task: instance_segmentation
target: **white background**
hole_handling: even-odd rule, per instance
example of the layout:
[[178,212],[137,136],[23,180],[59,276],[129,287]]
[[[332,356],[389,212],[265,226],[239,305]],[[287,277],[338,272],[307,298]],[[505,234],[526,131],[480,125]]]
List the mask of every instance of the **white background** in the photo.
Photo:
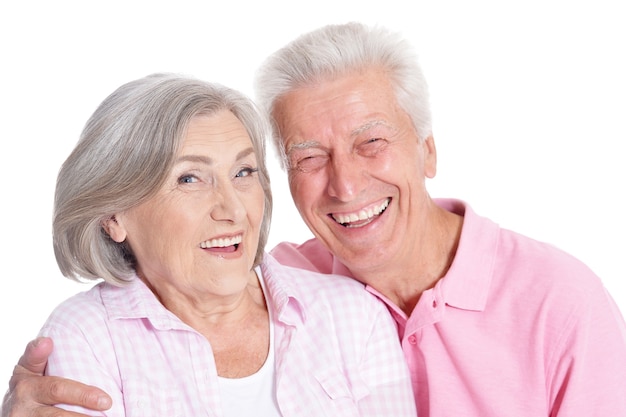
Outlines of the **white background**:
[[[404,33],[416,46],[430,86],[439,159],[438,176],[429,182],[431,196],[465,198],[477,212],[507,227],[557,245],[585,261],[603,280],[622,310],[626,311],[624,235],[626,231],[624,204],[626,117],[626,15],[618,0],[442,1],[258,1],[43,1],[3,2],[0,8],[0,102],[1,126],[0,169],[2,184],[0,219],[4,231],[0,251],[2,284],[0,291],[2,354],[0,358],[0,392],[4,390],[10,374],[27,341],[35,336],[50,310],[69,295],[88,288],[60,276],[51,249],[51,207],[57,170],[75,143],[86,120],[103,98],[124,82],[158,71],[181,72],[232,86],[252,95],[250,79],[264,57],[300,33],[325,24],[356,20],[384,25]],[[291,203],[284,177],[272,158],[275,214],[270,246],[281,240],[301,241],[310,236]]]

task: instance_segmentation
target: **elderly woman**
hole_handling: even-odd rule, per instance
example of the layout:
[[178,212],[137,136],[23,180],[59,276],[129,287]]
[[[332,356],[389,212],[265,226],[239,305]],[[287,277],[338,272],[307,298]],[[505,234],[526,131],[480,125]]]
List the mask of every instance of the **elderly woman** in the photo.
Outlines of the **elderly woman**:
[[[406,366],[397,341],[396,330],[386,309],[353,280],[337,276],[324,276],[282,266],[263,252],[269,229],[272,202],[263,146],[269,129],[248,98],[231,89],[185,77],[163,74],[150,76],[125,84],[109,96],[89,119],[80,140],[58,174],[52,241],[61,272],[70,278],[103,280],[90,290],[69,299],[56,308],[40,332],[56,341],[46,372],[101,387],[113,397],[113,405],[103,416],[415,416],[415,408]],[[81,408],[64,406],[75,411],[88,412]]]

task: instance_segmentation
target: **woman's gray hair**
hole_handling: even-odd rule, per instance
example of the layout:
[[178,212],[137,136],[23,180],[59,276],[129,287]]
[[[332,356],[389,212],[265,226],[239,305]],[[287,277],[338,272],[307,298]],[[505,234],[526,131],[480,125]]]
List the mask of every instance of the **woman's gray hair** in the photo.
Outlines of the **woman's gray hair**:
[[272,205],[270,182],[265,159],[265,143],[270,135],[269,124],[250,99],[241,93],[221,85],[173,74],[153,74],[121,86],[103,101],[88,121],[75,148],[63,164],[58,175],[55,194],[53,224],[53,246],[58,265],[64,275],[75,280],[100,279],[119,285],[131,279],[135,271],[135,259],[129,248],[112,240],[103,229],[103,223],[114,215],[144,202],[156,193],[165,182],[180,148],[191,119],[199,115],[211,115],[223,110],[231,111],[244,126],[251,139],[257,159],[260,182],[265,194],[265,205],[255,266],[261,262],[269,233]]
[[[351,72],[372,68],[379,68],[386,72],[395,89],[396,97],[400,106],[411,118],[418,137],[423,140],[432,134],[431,117],[427,84],[414,51],[410,43],[398,34],[381,27],[369,27],[360,23],[353,22],[340,25],[328,25],[300,36],[268,57],[257,72],[254,83],[256,100],[265,113],[272,116],[277,100],[294,89],[325,80],[332,80]],[[283,143],[276,123],[272,117],[273,141],[284,169],[287,162]]]

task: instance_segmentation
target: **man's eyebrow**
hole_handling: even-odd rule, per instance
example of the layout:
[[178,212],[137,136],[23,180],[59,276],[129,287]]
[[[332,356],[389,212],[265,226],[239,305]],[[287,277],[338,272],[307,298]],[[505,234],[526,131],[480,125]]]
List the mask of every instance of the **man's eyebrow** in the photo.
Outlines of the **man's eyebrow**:
[[[354,137],[376,126],[383,125],[389,128],[394,128],[387,121],[383,120],[372,120],[358,127],[351,131],[350,135]],[[289,154],[294,151],[313,148],[318,148],[322,147],[318,141],[312,140],[302,142],[298,143],[289,145],[286,150],[286,154]]]
[[318,147],[320,147],[320,143],[318,141],[312,140],[308,140],[310,141],[307,141],[295,144],[290,144],[286,150],[287,155],[293,151],[294,151],[313,148]]
[[393,128],[389,123],[383,120],[373,120],[368,122],[363,125],[358,127],[351,132],[351,137],[357,136],[365,131],[366,131],[376,126],[381,125],[385,125],[386,127]]

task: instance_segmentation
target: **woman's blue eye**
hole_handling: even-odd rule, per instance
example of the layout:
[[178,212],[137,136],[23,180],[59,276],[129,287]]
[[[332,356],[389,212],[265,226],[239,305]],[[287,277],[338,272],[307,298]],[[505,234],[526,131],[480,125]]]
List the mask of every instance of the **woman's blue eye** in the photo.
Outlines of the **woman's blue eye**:
[[191,183],[196,182],[196,178],[194,176],[190,175],[184,175],[179,178],[179,183]]
[[246,177],[256,172],[258,172],[258,169],[256,168],[245,168],[241,170],[236,174],[236,177]]

